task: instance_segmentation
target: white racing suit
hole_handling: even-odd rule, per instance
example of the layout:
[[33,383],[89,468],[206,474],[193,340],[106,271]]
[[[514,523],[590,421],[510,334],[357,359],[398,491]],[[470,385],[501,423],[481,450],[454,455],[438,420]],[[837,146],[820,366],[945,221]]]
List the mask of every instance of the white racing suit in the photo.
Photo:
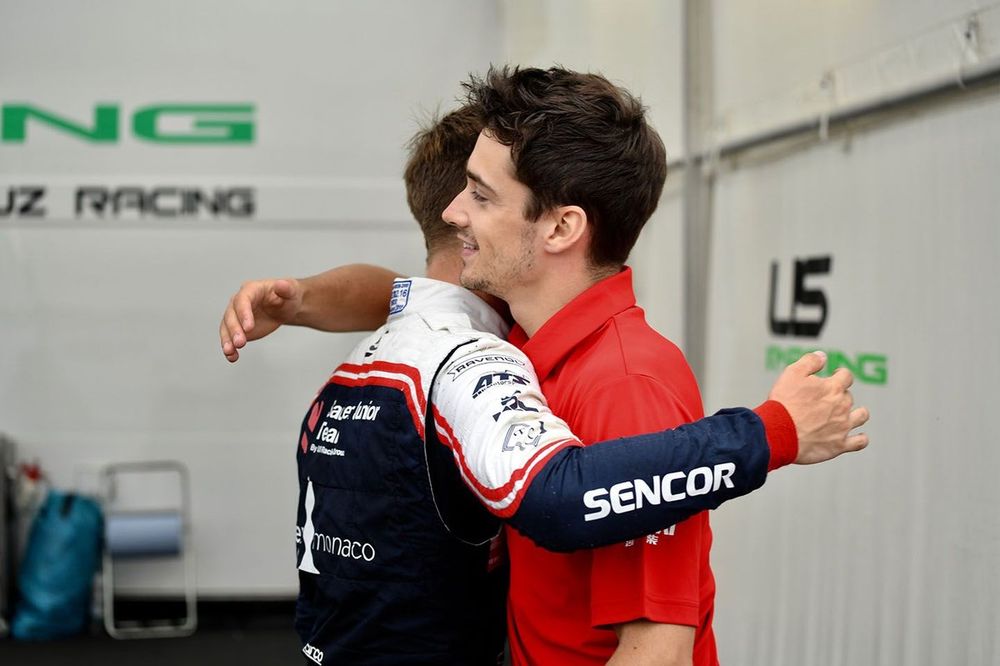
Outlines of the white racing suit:
[[[731,410],[678,429],[583,447],[561,419],[549,412],[530,363],[521,352],[502,339],[507,329],[498,314],[474,295],[458,286],[427,279],[396,280],[388,323],[359,344],[318,393],[302,424],[297,455],[300,487],[296,539],[301,588],[295,622],[309,660],[322,664],[492,664],[502,648],[505,578],[497,535],[501,518],[546,548],[563,551],[603,545],[651,533],[761,486],[767,474],[769,451],[762,420],[751,410]],[[699,482],[694,493],[684,479],[696,469]]]

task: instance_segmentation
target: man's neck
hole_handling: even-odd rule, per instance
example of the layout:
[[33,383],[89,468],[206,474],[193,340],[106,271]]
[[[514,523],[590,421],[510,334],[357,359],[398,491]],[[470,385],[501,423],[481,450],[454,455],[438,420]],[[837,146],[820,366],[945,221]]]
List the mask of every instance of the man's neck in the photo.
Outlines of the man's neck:
[[439,250],[429,255],[426,262],[425,275],[428,278],[450,283],[456,285],[460,284],[460,277],[463,266],[461,257],[457,250],[452,251],[447,250]]
[[598,282],[616,273],[621,269],[615,268],[595,270],[588,265],[571,264],[567,261],[566,265],[557,266],[541,275],[530,283],[521,286],[507,297],[512,316],[529,337],[533,336],[549,319],[579,295]]
[[[449,249],[441,249],[428,256],[424,275],[428,278],[453,284],[460,285],[460,278],[463,267],[463,262],[457,246],[453,251]],[[499,313],[508,324],[512,322],[509,308],[505,301],[484,292],[471,291],[478,297]]]

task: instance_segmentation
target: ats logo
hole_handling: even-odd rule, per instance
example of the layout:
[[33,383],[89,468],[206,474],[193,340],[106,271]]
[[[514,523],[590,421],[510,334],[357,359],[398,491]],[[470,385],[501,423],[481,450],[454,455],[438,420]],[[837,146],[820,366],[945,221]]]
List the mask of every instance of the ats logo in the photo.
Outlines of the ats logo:
[[[779,312],[780,272],[779,262],[774,261],[771,265],[769,309],[768,314],[770,331],[774,336],[808,338],[814,339],[819,338],[827,322],[830,311],[830,304],[827,295],[816,283],[832,273],[832,255],[794,259],[791,283],[791,300],[787,314]],[[874,385],[886,385],[888,378],[888,358],[883,354],[864,352],[851,354],[838,349],[823,349],[828,355],[827,367],[819,374],[828,375],[842,367],[849,369],[858,381]],[[779,371],[800,358],[804,354],[818,349],[816,345],[803,343],[795,345],[769,345],[766,351],[765,366],[768,371]]]
[[505,385],[529,385],[528,379],[514,373],[507,371],[486,373],[479,378],[473,392],[472,398],[477,398],[485,391],[491,387]]

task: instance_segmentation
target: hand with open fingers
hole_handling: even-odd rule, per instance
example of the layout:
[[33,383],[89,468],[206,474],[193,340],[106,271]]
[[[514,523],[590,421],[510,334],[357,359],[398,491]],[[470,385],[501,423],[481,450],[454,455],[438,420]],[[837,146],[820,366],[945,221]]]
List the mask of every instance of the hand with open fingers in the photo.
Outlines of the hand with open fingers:
[[293,278],[256,280],[245,282],[230,300],[224,312],[219,330],[223,355],[232,363],[238,360],[239,352],[248,342],[265,337],[284,324],[292,322],[302,308],[303,294],[299,281]]
[[859,451],[868,445],[868,436],[863,433],[852,434],[853,430],[865,424],[871,415],[866,407],[853,407],[853,398],[849,390],[854,380],[852,373],[844,368],[837,369],[829,378],[815,376],[826,364],[826,355],[820,351],[807,354],[784,370],[772,388],[768,399],[782,402],[795,424],[799,446],[795,464],[812,464],[827,461],[847,452]]

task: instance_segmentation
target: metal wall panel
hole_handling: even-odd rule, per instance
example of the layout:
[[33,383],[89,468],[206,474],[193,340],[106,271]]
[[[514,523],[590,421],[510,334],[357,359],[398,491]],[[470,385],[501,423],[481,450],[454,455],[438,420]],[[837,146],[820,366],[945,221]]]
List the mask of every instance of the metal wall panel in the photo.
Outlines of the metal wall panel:
[[[1000,664],[1000,517],[1000,490],[994,476],[1000,461],[992,420],[1000,362],[996,267],[1000,261],[997,175],[1000,171],[1000,101],[994,96],[924,112],[872,131],[766,161],[743,161],[741,167],[721,173],[716,181],[706,398],[708,408],[740,403],[766,392],[782,364],[803,349],[823,348],[859,376],[854,395],[873,409],[869,450],[817,467],[777,471],[760,493],[716,511],[713,560],[718,582],[716,626],[723,663],[819,666],[845,664]],[[797,298],[794,285],[796,260],[802,280]]]

